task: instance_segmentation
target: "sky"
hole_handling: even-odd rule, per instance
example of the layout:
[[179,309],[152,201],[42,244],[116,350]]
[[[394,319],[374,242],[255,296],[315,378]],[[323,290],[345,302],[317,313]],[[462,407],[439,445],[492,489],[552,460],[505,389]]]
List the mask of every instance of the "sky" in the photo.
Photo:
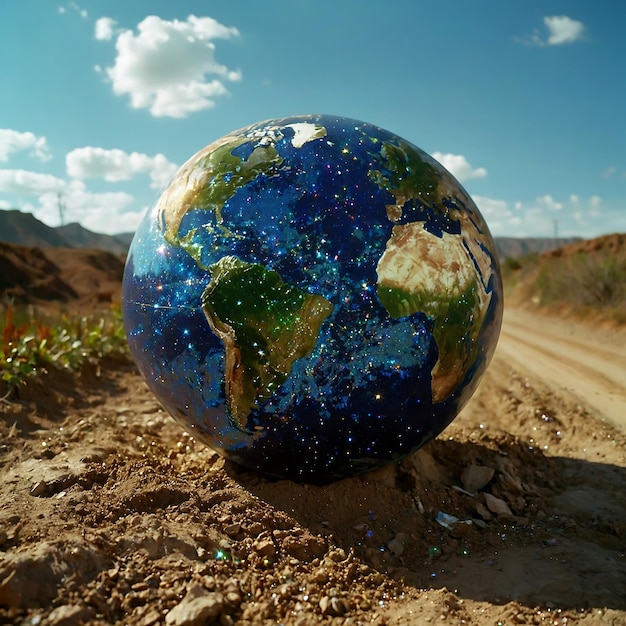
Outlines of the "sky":
[[207,144],[236,129],[265,119],[311,113],[333,114],[369,122],[397,134],[434,156],[462,183],[483,214],[494,236],[531,237],[592,237],[626,230],[626,6],[622,0],[472,0],[132,0],[76,0],[0,0],[0,209],[18,208],[53,226],[77,221],[90,230],[111,234],[133,231],[179,166]]

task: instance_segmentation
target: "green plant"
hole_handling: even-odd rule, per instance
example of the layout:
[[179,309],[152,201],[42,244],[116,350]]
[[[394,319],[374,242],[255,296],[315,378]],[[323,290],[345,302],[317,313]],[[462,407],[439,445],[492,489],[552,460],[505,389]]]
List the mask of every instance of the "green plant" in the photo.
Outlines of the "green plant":
[[2,342],[0,346],[0,381],[9,387],[9,392],[25,379],[43,368],[53,366],[75,370],[79,368],[86,362],[96,363],[107,355],[128,353],[120,309],[113,309],[104,315],[96,317],[82,317],[74,319],[63,316],[58,322],[46,323],[32,314],[20,314],[26,321],[17,321],[19,317],[11,304],[6,307],[4,320],[0,323],[2,331]]
[[563,258],[543,267],[537,277],[535,287],[542,304],[561,302],[583,307],[602,308],[622,307],[626,302],[626,255],[599,254],[595,255],[581,254],[571,257]]

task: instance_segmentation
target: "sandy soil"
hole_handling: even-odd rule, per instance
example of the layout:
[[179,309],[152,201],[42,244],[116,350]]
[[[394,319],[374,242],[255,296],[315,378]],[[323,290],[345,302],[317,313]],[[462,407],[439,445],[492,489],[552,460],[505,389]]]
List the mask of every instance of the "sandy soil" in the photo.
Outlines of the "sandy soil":
[[69,625],[79,623],[144,625],[239,624],[471,624],[583,624],[589,626],[626,624],[626,465],[624,423],[626,364],[623,334],[507,310],[501,344],[489,370],[471,403],[441,436],[404,461],[371,474],[321,487],[269,480],[234,466],[199,444],[166,415],[129,364],[110,362],[77,376],[51,371],[20,389],[20,397],[0,405],[0,623]]

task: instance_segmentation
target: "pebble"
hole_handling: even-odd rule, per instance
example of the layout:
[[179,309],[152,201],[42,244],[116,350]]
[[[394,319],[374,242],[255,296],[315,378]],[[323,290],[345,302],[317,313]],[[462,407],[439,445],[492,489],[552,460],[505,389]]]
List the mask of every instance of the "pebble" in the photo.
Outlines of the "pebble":
[[397,533],[393,539],[388,542],[387,546],[391,553],[397,556],[401,556],[404,552],[407,540],[408,540],[408,535],[404,533]]
[[254,551],[261,556],[266,557],[274,557],[276,554],[276,546],[271,538],[267,537],[268,538],[264,538],[256,540],[253,545]]
[[224,607],[224,599],[222,594],[218,592],[209,592],[199,585],[194,585],[188,591],[184,599],[166,614],[165,619],[165,623],[169,626],[200,626],[219,616]]
[[492,495],[493,494],[485,493],[484,495],[486,504],[488,509],[493,513],[497,515],[513,515],[507,503],[503,500]]
[[48,617],[47,623],[51,626],[70,626],[87,621],[93,616],[88,608],[78,605],[62,605],[55,608]]
[[337,616],[343,616],[347,611],[347,607],[341,598],[327,596],[323,596],[319,601],[319,605],[322,615]]
[[33,485],[30,491],[30,495],[34,497],[40,497],[46,492],[48,484],[44,480],[40,480],[40,481]]
[[495,472],[493,468],[471,464],[471,465],[466,466],[461,475],[461,481],[464,488],[471,493],[475,493],[481,490],[490,482],[493,477]]

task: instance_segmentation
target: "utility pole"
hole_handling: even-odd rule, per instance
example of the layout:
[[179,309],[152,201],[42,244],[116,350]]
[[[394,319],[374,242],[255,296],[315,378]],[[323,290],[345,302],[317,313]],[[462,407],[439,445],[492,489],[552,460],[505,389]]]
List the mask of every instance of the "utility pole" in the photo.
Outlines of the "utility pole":
[[57,192],[57,202],[60,222],[60,226],[65,226],[65,204],[63,200],[63,196],[62,192]]

